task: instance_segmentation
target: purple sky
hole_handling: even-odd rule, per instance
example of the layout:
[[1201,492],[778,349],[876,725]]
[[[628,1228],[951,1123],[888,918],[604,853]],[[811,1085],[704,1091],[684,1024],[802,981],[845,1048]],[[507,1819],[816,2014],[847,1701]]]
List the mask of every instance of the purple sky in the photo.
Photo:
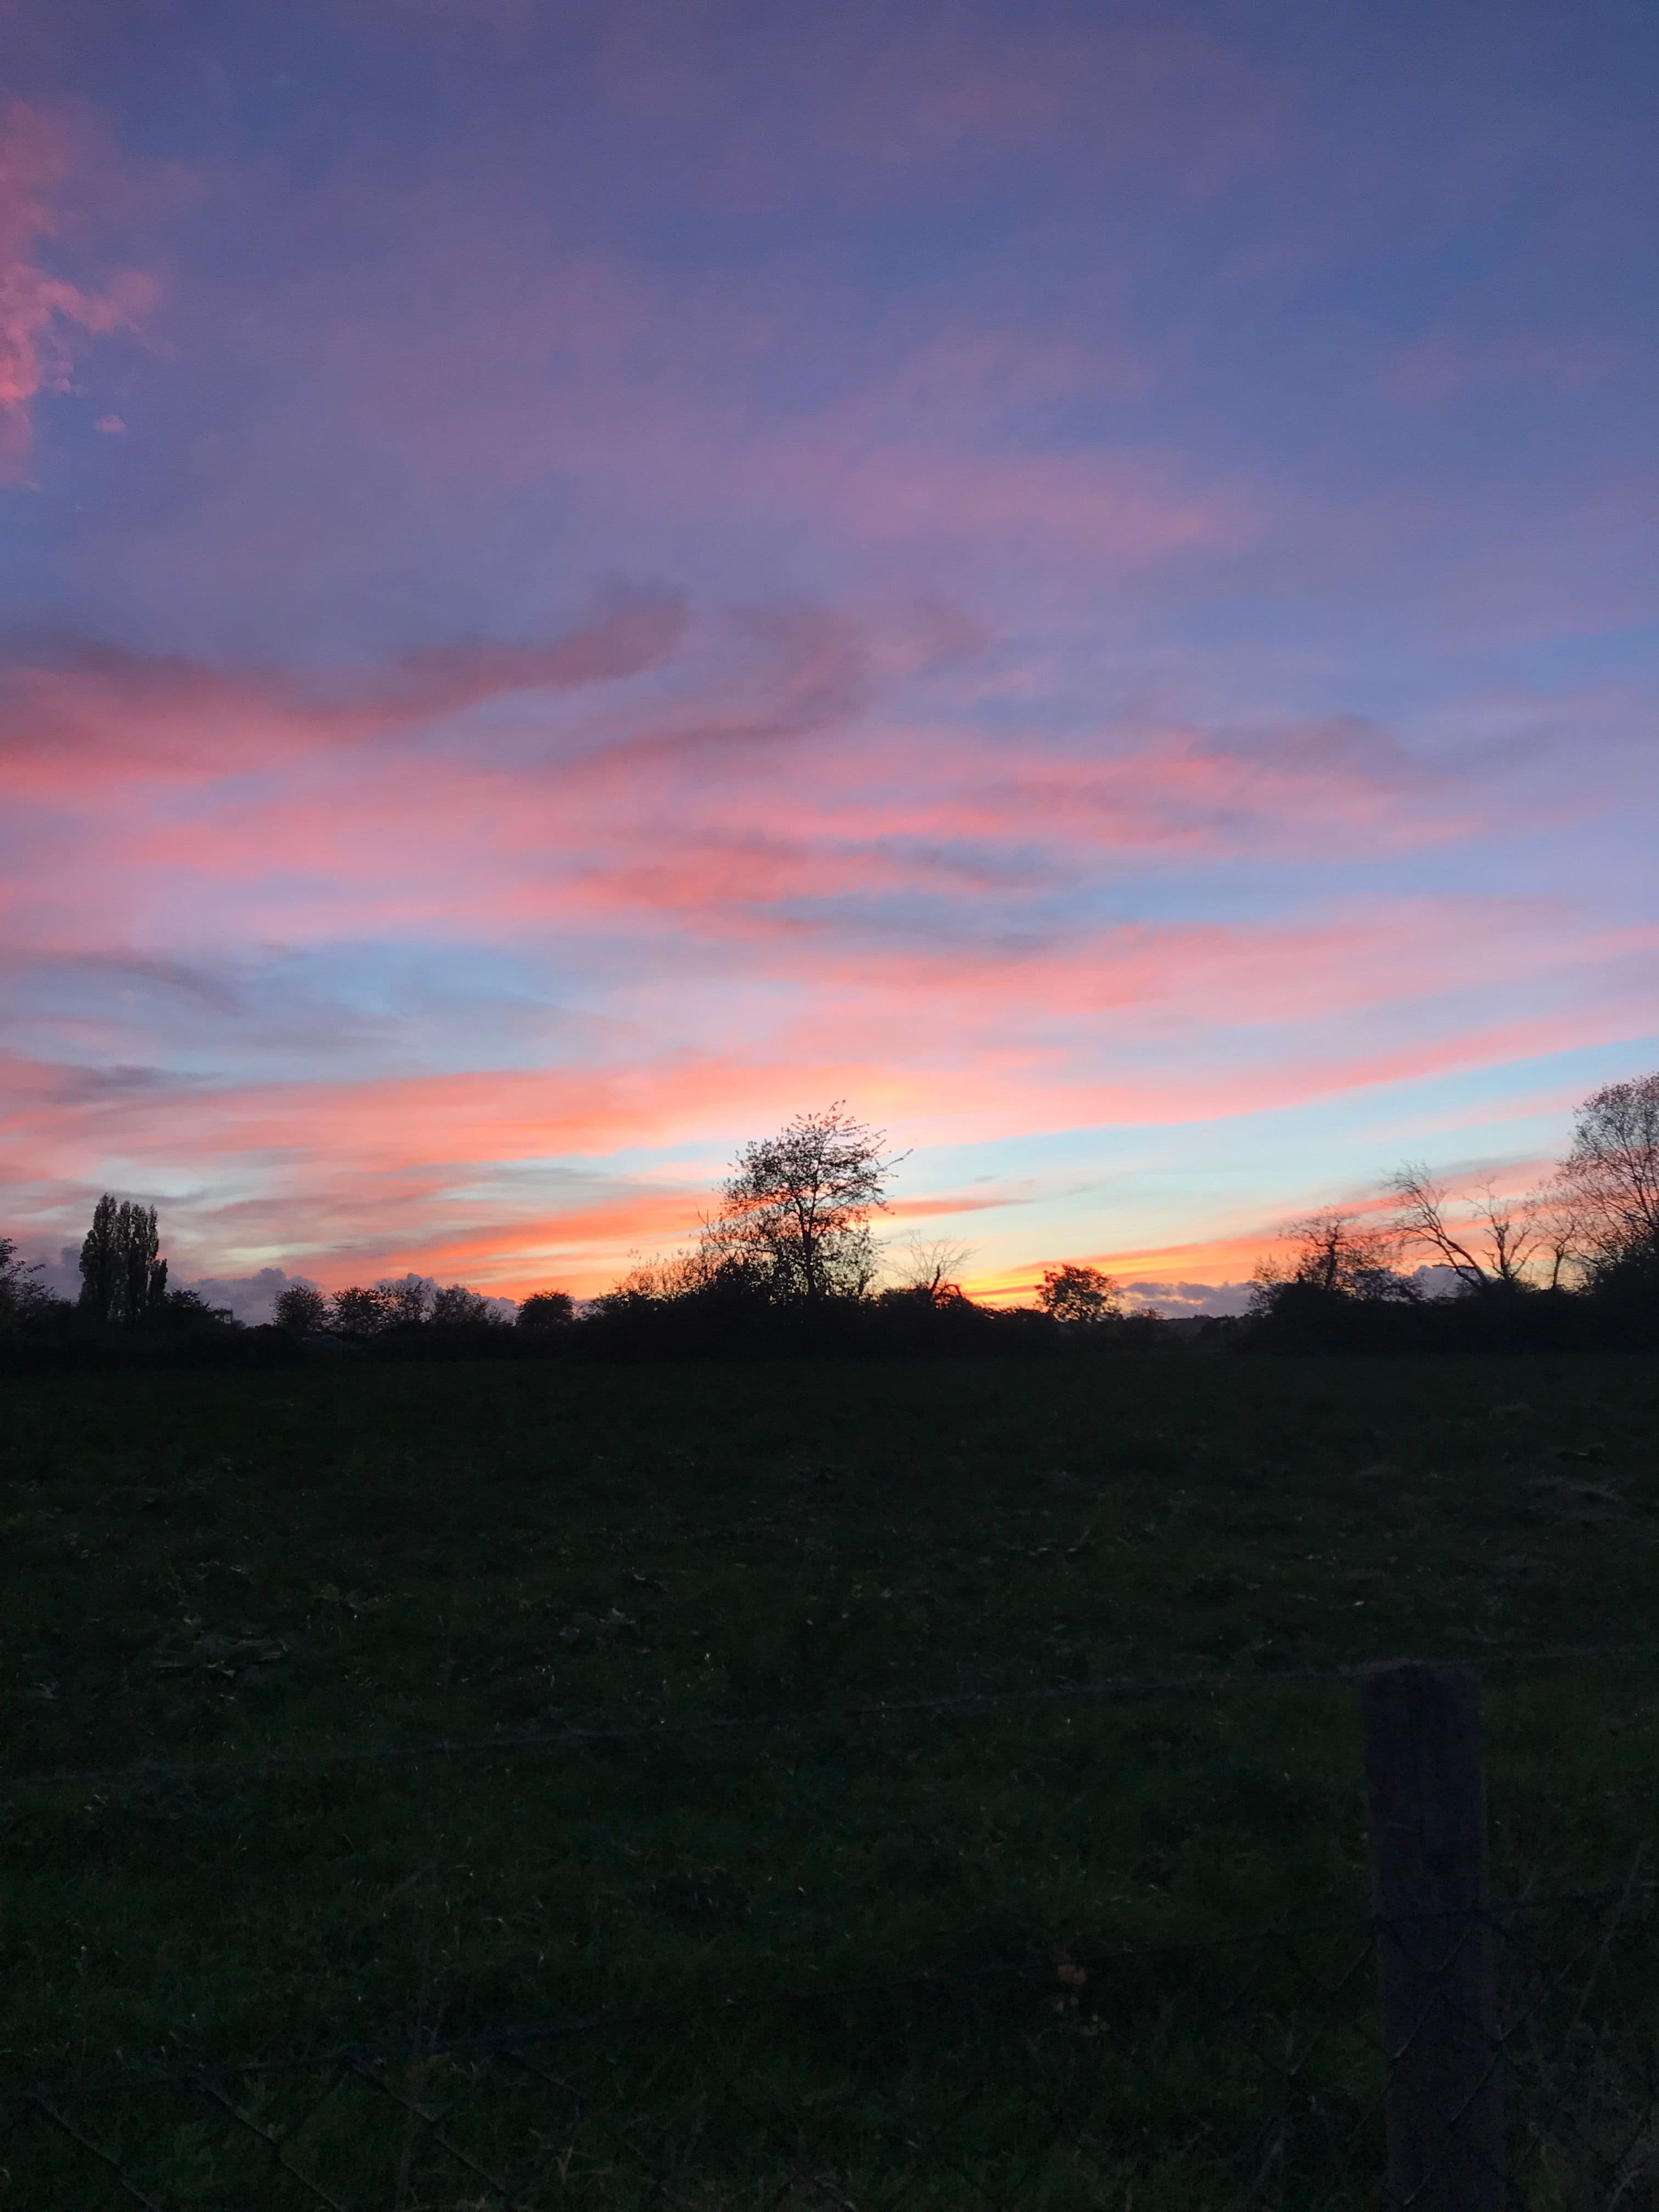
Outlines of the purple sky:
[[105,1188],[158,1203],[179,1273],[234,1281],[274,1266],[332,1284],[410,1267],[491,1288],[595,1287],[683,1236],[738,1141],[841,1096],[908,1147],[892,1231],[969,1243],[971,1281],[1009,1290],[1057,1257],[1096,1257],[1181,1307],[1242,1276],[1285,1215],[1370,1194],[1404,1157],[1522,1187],[1561,1146],[1576,1097],[1659,1062],[1656,562],[1659,18],[1650,6],[702,6],[397,0],[220,6],[0,0],[0,1228],[55,1255]]

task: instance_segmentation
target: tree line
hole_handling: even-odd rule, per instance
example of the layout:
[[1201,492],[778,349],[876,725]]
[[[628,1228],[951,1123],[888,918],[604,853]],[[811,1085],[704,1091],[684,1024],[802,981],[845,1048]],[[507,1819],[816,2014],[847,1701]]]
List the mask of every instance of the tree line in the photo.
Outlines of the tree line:
[[303,1280],[288,1284],[276,1298],[271,1324],[250,1330],[189,1289],[169,1289],[155,1208],[101,1197],[80,1254],[81,1294],[75,1302],[57,1298],[19,1259],[15,1241],[0,1238],[0,1335],[119,1346],[271,1338],[314,1352],[355,1348],[401,1356],[461,1351],[488,1355],[578,1348],[625,1353],[848,1347],[910,1349],[996,1338],[1005,1342],[1143,1333],[1155,1323],[1125,1313],[1115,1287],[1100,1270],[1076,1262],[1048,1268],[1030,1309],[1000,1313],[970,1300],[957,1279],[967,1249],[945,1242],[879,1249],[873,1228],[897,1160],[883,1137],[840,1104],[796,1117],[776,1134],[744,1145],[688,1249],[633,1267],[605,1293],[580,1304],[561,1289],[542,1289],[517,1304],[412,1274],[325,1291]]
[[1045,1269],[1032,1306],[992,1310],[969,1298],[957,1279],[967,1251],[948,1243],[878,1248],[874,1230],[896,1165],[884,1137],[838,1103],[743,1146],[692,1243],[667,1259],[635,1265],[609,1291],[582,1304],[552,1288],[512,1304],[412,1274],[326,1292],[300,1281],[281,1291],[270,1327],[249,1331],[190,1289],[169,1288],[155,1208],[102,1196],[81,1249],[79,1300],[58,1300],[19,1258],[15,1240],[0,1237],[0,1334],[36,1340],[256,1337],[313,1350],[372,1347],[385,1352],[584,1349],[634,1354],[830,1348],[906,1351],[1172,1343],[1191,1336],[1259,1349],[1437,1349],[1659,1342],[1659,1074],[1601,1087],[1577,1109],[1569,1152],[1538,1192],[1512,1199],[1489,1184],[1461,1200],[1420,1164],[1392,1176],[1378,1209],[1323,1211],[1290,1225],[1282,1252],[1258,1267],[1244,1316],[1176,1327],[1125,1307],[1116,1285],[1097,1267],[1073,1261]]
[[1279,1347],[1504,1345],[1565,1347],[1597,1343],[1659,1346],[1659,1073],[1600,1087],[1576,1109],[1568,1152],[1536,1191],[1510,1197],[1489,1181],[1462,1201],[1422,1164],[1407,1164],[1387,1180],[1385,1204],[1373,1214],[1331,1209],[1291,1224],[1283,1240],[1289,1249],[1257,1267],[1243,1333],[1248,1341]]

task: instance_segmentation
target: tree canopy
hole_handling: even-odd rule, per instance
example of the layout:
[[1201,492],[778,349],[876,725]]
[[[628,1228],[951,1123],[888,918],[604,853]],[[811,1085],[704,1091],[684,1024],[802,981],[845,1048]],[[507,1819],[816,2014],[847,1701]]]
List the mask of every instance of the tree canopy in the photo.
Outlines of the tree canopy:
[[1650,1269],[1659,1263],[1659,1073],[1638,1079],[1603,1086],[1582,1104],[1575,1116],[1572,1145],[1559,1173],[1559,1185],[1578,1215],[1593,1267],[1601,1270],[1641,1264]]
[[718,1265],[739,1272],[778,1302],[815,1306],[832,1298],[862,1297],[875,1278],[878,1257],[870,1219],[885,1203],[886,1180],[896,1160],[884,1153],[884,1134],[860,1121],[839,1102],[821,1112],[799,1114],[775,1135],[743,1146],[721,1190],[718,1212],[705,1228],[704,1244]]
[[80,1310],[98,1322],[136,1328],[161,1317],[166,1310],[167,1262],[160,1256],[156,1211],[106,1194],[100,1198],[80,1255]]
[[1116,1285],[1109,1276],[1092,1266],[1081,1263],[1066,1263],[1046,1270],[1037,1293],[1037,1305],[1054,1321],[1073,1326],[1092,1326],[1121,1316],[1121,1308]]

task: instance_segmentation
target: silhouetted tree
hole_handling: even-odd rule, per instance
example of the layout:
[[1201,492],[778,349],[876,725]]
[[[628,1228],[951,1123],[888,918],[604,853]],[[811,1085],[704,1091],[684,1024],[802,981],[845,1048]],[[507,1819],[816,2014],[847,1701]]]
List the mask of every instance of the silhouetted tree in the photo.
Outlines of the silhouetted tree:
[[745,1283],[753,1288],[757,1279],[744,1255],[726,1253],[720,1239],[710,1234],[696,1246],[653,1261],[636,1260],[619,1282],[605,1296],[631,1302],[663,1304],[680,1301],[706,1293],[717,1284]]
[[57,1303],[37,1279],[41,1272],[40,1263],[26,1263],[19,1257],[15,1239],[0,1235],[0,1328],[13,1328],[40,1315]]
[[1586,1206],[1559,1171],[1529,1200],[1532,1224],[1536,1236],[1540,1272],[1545,1286],[1552,1291],[1565,1290],[1574,1279],[1581,1278],[1593,1248]]
[[159,1256],[159,1237],[155,1208],[143,1209],[134,1205],[130,1210],[125,1245],[125,1309],[127,1320],[134,1324],[155,1317],[164,1308],[167,1296],[167,1262]]
[[1401,1239],[1392,1225],[1364,1225],[1352,1213],[1334,1210],[1311,1215],[1287,1227],[1283,1236],[1293,1249],[1290,1262],[1266,1260],[1255,1271],[1250,1310],[1258,1313],[1272,1309],[1287,1290],[1362,1303],[1406,1302],[1416,1297],[1415,1285],[1395,1271]]
[[704,1264],[748,1276],[775,1302],[817,1306],[830,1299],[862,1297],[876,1273],[876,1251],[869,1220],[884,1204],[885,1180],[896,1160],[884,1156],[883,1134],[856,1121],[840,1101],[822,1112],[799,1115],[775,1136],[744,1146],[721,1191],[719,1212],[704,1230]]
[[568,1326],[574,1318],[574,1301],[568,1292],[550,1290],[531,1294],[520,1303],[516,1317],[516,1327],[528,1330],[560,1328]]
[[1046,1270],[1036,1295],[1038,1306],[1057,1322],[1090,1327],[1119,1316],[1121,1310],[1116,1286],[1112,1279],[1098,1269],[1083,1263],[1067,1263]]
[[1560,1194],[1575,1207],[1593,1279],[1615,1269],[1648,1271],[1659,1266],[1659,1073],[1633,1080],[1604,1086],[1583,1103],[1575,1118],[1572,1146],[1557,1179]]
[[116,1200],[106,1193],[97,1203],[91,1225],[82,1243],[78,1262],[82,1283],[79,1304],[82,1310],[101,1323],[116,1318],[125,1274],[118,1226],[119,1207]]
[[501,1318],[492,1301],[487,1296],[457,1284],[439,1289],[433,1297],[429,1322],[435,1328],[475,1327],[497,1324]]
[[231,1308],[213,1305],[195,1289],[185,1287],[167,1291],[151,1318],[167,1328],[207,1328],[218,1330],[240,1328]]
[[1514,1291],[1529,1286],[1528,1267],[1541,1243],[1535,1201],[1503,1198],[1490,1183],[1484,1185],[1462,1218],[1454,1215],[1449,1191],[1433,1179],[1425,1165],[1408,1164],[1389,1180],[1399,1203],[1395,1227],[1403,1242],[1432,1255],[1436,1261],[1449,1269],[1466,1291]]
[[659,1320],[676,1315],[689,1324],[696,1315],[696,1327],[709,1326],[716,1314],[729,1324],[742,1308],[770,1309],[775,1302],[771,1281],[763,1265],[746,1252],[731,1250],[711,1226],[697,1246],[652,1261],[636,1261],[624,1276],[592,1304],[594,1316],[614,1325],[627,1318],[639,1323],[655,1315]]
[[411,1273],[400,1279],[382,1279],[371,1285],[351,1285],[334,1294],[330,1305],[331,1327],[346,1335],[360,1338],[379,1335],[394,1328],[416,1328],[431,1320],[435,1291],[429,1280]]
[[289,1284],[274,1301],[273,1317],[276,1326],[295,1337],[320,1333],[328,1328],[331,1317],[330,1301],[324,1292],[310,1284],[297,1282]]
[[386,1326],[420,1326],[430,1319],[435,1288],[428,1280],[411,1273],[398,1279],[383,1279],[374,1286],[383,1297],[388,1319]]
[[964,1298],[957,1277],[972,1254],[969,1246],[950,1240],[907,1240],[889,1249],[888,1260],[896,1276],[892,1294],[925,1298],[937,1306],[949,1305]]
[[156,1212],[106,1194],[99,1200],[80,1255],[80,1309],[100,1323],[136,1328],[161,1316],[166,1298],[167,1261],[160,1258]]
[[378,1335],[392,1326],[398,1316],[396,1304],[383,1285],[350,1285],[334,1293],[330,1302],[330,1319],[333,1328],[348,1337],[362,1339]]

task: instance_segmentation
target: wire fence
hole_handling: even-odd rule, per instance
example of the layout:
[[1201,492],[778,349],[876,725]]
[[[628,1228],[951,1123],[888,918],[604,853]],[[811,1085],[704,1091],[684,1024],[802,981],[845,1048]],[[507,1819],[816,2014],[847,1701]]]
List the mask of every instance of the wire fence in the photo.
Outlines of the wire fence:
[[[1581,2212],[1659,2203],[1659,1910],[1654,1885],[1629,1881],[1620,1889],[1524,1899],[1467,1914],[1262,1930],[1223,1942],[1134,1948],[1082,1944],[1042,1959],[732,2000],[200,2065],[125,2059],[9,2090],[4,2100],[6,2208],[145,2205],[153,2212],[257,2212],[323,2205],[339,2212],[541,2212],[548,2207],[966,2207],[1317,2208],[1483,2206]],[[1416,2062],[1418,2037],[1391,2046],[1378,2015],[1378,1963],[1396,1947],[1451,1967],[1471,1942],[1491,1944],[1496,1964],[1492,2017],[1464,2021],[1477,2043],[1479,2093],[1505,2108],[1498,2164],[1453,2112],[1438,2161],[1406,2191],[1383,2182],[1389,2094]]]
[[[51,2067],[0,2052],[0,2212],[140,2204],[155,2212],[487,2212],[485,2208],[876,2212],[902,2207],[1045,2212],[1113,2205],[1126,2212],[1348,2212],[1379,2205],[1424,2212],[1659,2212],[1659,1886],[1634,1866],[1620,1886],[1493,1902],[1486,1896],[1477,1686],[1467,1669],[1401,1665],[1360,1673],[1376,1911],[1364,1919],[1315,1906],[1291,1922],[1206,1942],[1127,1944],[1104,1932],[1037,1954],[1001,1932],[957,1930],[948,1960],[852,1985],[817,1983],[563,2020],[479,2023],[438,2014],[387,2040],[223,2059],[178,2045],[163,2057],[118,2051]],[[973,1711],[1012,1699],[927,1700],[873,1711]]]
[[[714,1737],[812,1729],[858,1727],[911,1718],[972,1718],[1042,1705],[1130,1702],[1157,1697],[1249,1692],[1280,1686],[1352,1685],[1365,1676],[1365,1664],[1327,1668],[1270,1668],[1250,1674],[1216,1668],[1164,1676],[1119,1676],[1096,1681],[1062,1680],[987,1692],[950,1692],[911,1698],[875,1698],[776,1711],[653,1717],[642,1722],[498,1730],[488,1736],[325,1747],[302,1751],[258,1748],[183,1759],[145,1758],[115,1767],[14,1770],[13,1780],[42,1786],[115,1787],[154,1778],[187,1779],[431,1760],[476,1759],[520,1752],[643,1745],[684,1737]],[[1511,1667],[1659,1657],[1659,1644],[1576,1646],[1489,1654],[1465,1662],[1472,1673],[1485,1674]]]

